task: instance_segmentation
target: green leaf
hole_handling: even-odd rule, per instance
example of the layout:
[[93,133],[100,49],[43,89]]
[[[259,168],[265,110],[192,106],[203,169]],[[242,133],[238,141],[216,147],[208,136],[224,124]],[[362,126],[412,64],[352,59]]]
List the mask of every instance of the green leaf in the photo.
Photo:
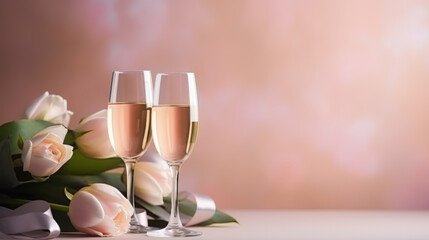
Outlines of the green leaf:
[[[24,182],[34,180],[34,179],[31,174],[27,171],[25,171],[23,170],[23,166],[22,161],[21,163],[14,165],[15,174],[18,179],[20,182]],[[18,160],[13,163],[16,163],[20,161],[21,160]]]
[[[0,195],[0,205],[3,206],[10,208],[16,208],[31,201],[32,200],[20,199],[16,199],[12,198],[2,195]],[[59,204],[51,203],[49,203],[51,208],[51,209],[59,211],[68,212],[69,208],[68,206]]]
[[210,219],[204,222],[197,224],[200,226],[205,226],[217,223],[238,223],[238,221],[236,219],[229,215],[217,209],[213,217]]
[[75,147],[75,136],[74,131],[69,129],[67,133],[63,142],[65,144],[70,145]]
[[[61,232],[78,232],[74,227],[71,222],[68,216],[68,210],[67,211],[63,211],[57,210],[58,209],[52,207],[52,203],[51,205],[51,208],[53,216],[55,220],[58,224],[60,226]],[[68,206],[66,206],[67,208],[68,209]]]
[[[147,210],[149,215],[155,216],[159,218],[164,221],[168,221],[169,217],[170,207],[170,197],[165,197],[164,200],[164,205],[160,206],[155,206],[148,203],[138,198],[135,199],[136,203]],[[200,226],[204,226],[213,224],[218,223],[239,223],[236,219],[229,215],[217,209],[214,215],[211,219],[200,223],[196,225]],[[179,201],[179,210],[181,215],[183,214],[189,216],[193,216],[195,212],[196,208],[196,204],[188,199]],[[157,224],[157,226],[162,226],[162,224]]]
[[22,184],[14,188],[4,192],[6,194],[12,198],[31,200],[44,200],[53,203],[59,204],[68,205],[70,201],[66,197],[64,194],[64,187],[70,183],[54,178],[50,178],[44,182],[30,182]]
[[72,158],[63,166],[61,168],[57,173],[63,175],[96,175],[106,171],[112,169],[124,166],[123,162],[120,158],[98,159],[89,158],[85,156],[81,153],[79,149],[74,149]]
[[169,211],[166,210],[165,206],[161,205],[152,205],[141,199],[137,197],[135,197],[135,202],[138,206],[143,208],[147,210],[149,215],[159,218],[165,221],[168,221],[170,215]]
[[85,134],[89,133],[90,132],[94,130],[87,130],[89,131],[84,131],[80,132],[76,131],[73,131],[73,134],[74,138],[77,138],[84,135]]
[[71,201],[74,195],[75,194],[70,193],[67,189],[67,187],[65,187],[64,190],[64,192],[67,198]]
[[16,198],[32,200],[44,200],[53,203],[69,205],[67,204],[71,201],[64,195],[64,188],[66,187],[70,190],[77,190],[94,183],[105,183],[115,187],[120,191],[125,192],[125,187],[121,180],[121,174],[117,173],[103,173],[103,174],[87,176],[61,175],[51,175],[49,179],[44,182],[32,182],[20,185],[12,189],[3,192],[11,197]]
[[14,121],[6,123],[0,126],[0,140],[5,139],[9,139],[10,145],[10,154],[14,155],[22,152],[17,143],[20,135],[24,140],[29,139],[35,134],[45,128],[54,124],[45,121],[35,120],[22,119],[20,120]]
[[18,185],[19,183],[15,173],[12,159],[10,153],[9,139],[3,139],[5,140],[0,141],[0,189],[7,189],[12,188]]

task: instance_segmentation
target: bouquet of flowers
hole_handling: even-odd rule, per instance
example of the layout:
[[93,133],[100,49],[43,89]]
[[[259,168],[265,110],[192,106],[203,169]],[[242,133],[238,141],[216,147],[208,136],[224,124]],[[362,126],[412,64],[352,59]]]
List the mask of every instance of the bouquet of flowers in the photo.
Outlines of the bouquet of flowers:
[[[0,205],[9,208],[15,208],[36,200],[42,200],[49,203],[54,218],[63,232],[79,231],[98,236],[112,236],[127,232],[129,225],[129,218],[133,211],[131,204],[124,197],[125,187],[123,181],[123,161],[117,157],[109,141],[107,129],[107,110],[102,110],[82,119],[74,129],[68,128],[72,112],[67,109],[67,101],[60,96],[46,92],[25,111],[25,118],[0,125]],[[135,169],[135,184],[136,206],[145,209],[149,218],[149,225],[156,226],[165,225],[169,214],[169,195],[171,191],[171,176],[167,164],[155,154],[145,154],[137,163]],[[190,224],[207,225],[218,223],[237,222],[234,218],[214,208],[213,213],[204,219],[189,221]],[[192,219],[199,211],[198,201],[193,201],[189,198],[183,198],[180,203],[182,217]]]

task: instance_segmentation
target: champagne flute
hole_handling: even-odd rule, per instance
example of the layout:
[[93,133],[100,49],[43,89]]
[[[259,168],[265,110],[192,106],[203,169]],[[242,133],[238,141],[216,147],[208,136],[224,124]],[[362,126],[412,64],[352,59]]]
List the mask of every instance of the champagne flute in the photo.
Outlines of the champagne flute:
[[154,91],[154,104],[152,108],[152,130],[154,143],[157,150],[160,155],[168,164],[172,172],[173,180],[171,198],[171,209],[169,223],[164,229],[148,232],[148,236],[165,237],[184,237],[201,235],[201,232],[194,231],[184,228],[180,220],[179,214],[178,195],[178,183],[180,167],[189,156],[193,149],[196,141],[198,129],[198,105],[196,84],[194,73],[161,73],[156,76]]
[[152,83],[151,72],[146,70],[131,70],[129,71],[114,71],[112,77],[109,102],[108,105],[108,130],[110,141],[116,153],[125,162],[126,178],[126,186],[127,198],[134,208],[134,212],[131,218],[129,232],[136,233],[144,233],[151,229],[140,225],[135,215],[134,194],[134,170],[137,159],[145,153],[151,140],[151,124],[152,90]]

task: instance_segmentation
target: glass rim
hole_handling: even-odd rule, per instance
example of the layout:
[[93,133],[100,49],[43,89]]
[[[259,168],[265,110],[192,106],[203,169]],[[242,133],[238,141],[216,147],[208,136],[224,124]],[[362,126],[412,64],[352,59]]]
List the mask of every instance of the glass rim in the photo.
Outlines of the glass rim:
[[149,70],[115,70],[112,72],[117,73],[128,73],[143,72],[152,72]]
[[195,72],[185,72],[187,71],[182,72],[178,71],[179,72],[162,72],[156,73],[156,75],[161,74],[167,75],[178,74],[195,74]]

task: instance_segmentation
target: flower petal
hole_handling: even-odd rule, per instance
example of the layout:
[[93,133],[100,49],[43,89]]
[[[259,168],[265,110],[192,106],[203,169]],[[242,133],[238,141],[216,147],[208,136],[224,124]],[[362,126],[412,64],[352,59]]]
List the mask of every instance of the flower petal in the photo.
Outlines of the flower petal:
[[67,111],[55,117],[48,121],[55,123],[61,124],[67,127],[69,125],[71,117],[73,114],[73,112],[69,111]]
[[101,204],[96,197],[89,192],[85,191],[88,187],[86,187],[75,194],[72,199],[70,203],[69,210],[68,214],[73,226],[85,228],[94,226],[102,222],[105,216],[104,211]]
[[53,125],[55,126],[51,126],[44,129],[35,134],[34,138],[35,137],[40,136],[46,134],[54,134],[59,137],[61,143],[62,142],[63,142],[68,130],[62,125]]
[[37,135],[37,134],[31,138],[31,141],[34,146],[38,145],[44,141],[49,134],[47,133],[45,134],[41,134]]
[[87,122],[83,125],[80,125],[78,131],[83,132],[90,131],[76,138],[76,143],[81,151],[86,155],[90,157],[97,158],[108,158],[116,156],[116,154],[110,142],[108,134],[107,123],[107,118],[98,118]]
[[71,158],[73,154],[73,146],[67,145],[65,144],[64,146],[66,151],[65,154],[63,161],[62,165],[63,164]]
[[106,184],[102,184],[96,183],[97,184],[92,184],[88,191],[99,199],[105,210],[105,214],[111,217],[116,216],[121,209],[127,212],[130,217],[133,213],[134,209],[128,200],[123,196],[121,192],[114,187]]
[[163,194],[161,186],[159,184],[151,175],[144,171],[136,171],[135,178],[135,182],[141,183],[145,183],[143,184],[136,184],[135,187],[135,194],[140,198],[146,201],[151,204],[156,205],[162,205],[163,203]]
[[103,236],[116,236],[126,232],[127,231],[120,231],[120,230],[116,225],[112,218],[106,217],[101,221],[101,222],[91,227],[92,230],[98,231],[103,233]]
[[102,237],[104,236],[102,232],[94,230],[90,228],[75,226],[74,226],[79,232],[86,233],[90,235],[93,235],[97,236]]
[[91,189],[88,191],[94,192],[94,194],[98,194],[101,193],[104,195],[105,195],[110,198],[118,200],[122,200],[125,199],[125,198],[119,190],[112,186],[105,184],[99,183],[95,183],[91,185]]
[[107,119],[107,109],[103,109],[81,120],[75,130],[78,131],[84,131],[91,130],[91,128],[89,128],[85,127],[85,126],[87,122],[99,119]]
[[49,95],[49,92],[45,91],[44,93],[33,102],[25,112],[26,117],[29,119],[41,119],[44,113],[49,106],[49,104],[46,100],[46,99]]
[[58,164],[58,162],[54,160],[45,158],[43,157],[36,156],[32,156],[31,160],[31,164],[29,166],[27,170],[28,171],[34,176],[41,177],[49,176],[53,173],[52,169],[54,169]]
[[30,140],[26,140],[24,143],[22,151],[21,159],[23,163],[23,171],[28,171],[28,168],[29,170],[31,164],[32,148],[32,141]]
[[119,228],[120,232],[127,232],[130,226],[130,223],[131,215],[126,212],[125,209],[121,208],[121,211],[115,216],[114,216],[113,220],[118,228]]
[[44,117],[44,120],[49,121],[50,121],[63,113],[67,111],[67,101],[62,98],[61,96],[52,94],[47,97],[46,96],[46,100],[49,104],[49,108]]
[[54,173],[60,169],[65,163],[70,160],[73,154],[73,147],[69,145],[64,145],[62,146],[66,149],[65,150],[64,156],[60,160],[57,165],[53,168],[51,172]]
[[146,173],[154,178],[157,182],[161,188],[164,196],[168,195],[171,191],[171,187],[172,181],[171,173],[168,165],[162,160],[164,162],[157,162],[159,163],[151,162],[145,162],[141,161],[137,162],[136,167],[137,171],[141,172],[142,171],[146,172]]
[[75,142],[83,154],[89,157],[96,158],[110,158],[116,156],[116,154],[110,142],[107,126],[107,111],[108,110],[104,109],[82,120],[74,130],[83,134],[76,138]]

